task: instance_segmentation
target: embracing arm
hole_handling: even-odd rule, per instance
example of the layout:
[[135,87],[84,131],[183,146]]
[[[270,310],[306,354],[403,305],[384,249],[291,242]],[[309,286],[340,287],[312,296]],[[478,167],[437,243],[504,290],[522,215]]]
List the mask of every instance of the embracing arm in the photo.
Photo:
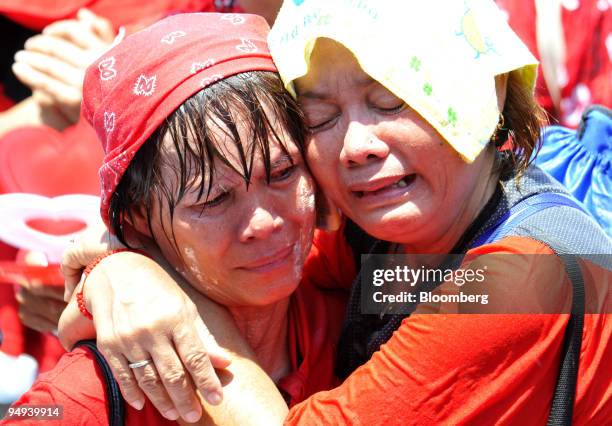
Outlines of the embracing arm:
[[[249,346],[240,334],[228,312],[184,283],[178,274],[166,271],[149,258],[132,252],[122,252],[105,258],[92,271],[87,281],[84,294],[87,305],[94,318],[93,323],[82,316],[73,297],[60,322],[60,335],[64,346],[70,348],[77,340],[93,337],[96,333],[98,346],[105,355],[128,403],[137,408],[144,403],[143,392],[164,416],[173,420],[179,416],[194,422],[201,412],[200,402],[205,406],[205,413],[201,421],[205,424],[280,424],[287,413],[286,404],[272,381],[257,364]],[[127,367],[127,363],[149,358],[153,359],[155,367],[147,367],[132,371]],[[194,384],[210,402],[218,402],[223,395],[223,403],[214,406],[197,398],[193,390]],[[197,301],[200,311],[199,315],[193,300]],[[227,353],[218,350],[217,342]],[[216,372],[212,366],[226,370]],[[183,283],[182,290],[176,282]]]
[[[94,322],[88,320],[80,313],[74,300],[69,304],[60,321],[60,337],[65,348],[70,349],[77,340],[95,337],[97,328],[98,346],[111,358],[127,357],[132,361],[144,358],[134,353],[135,346],[150,354],[159,353],[155,361],[156,369],[164,376],[183,369],[177,362],[159,361],[166,358],[176,360],[180,357],[189,375],[203,392],[217,390],[218,383],[206,355],[207,350],[213,366],[221,369],[228,364],[218,352],[215,340],[230,352],[231,364],[227,370],[236,377],[231,383],[223,386],[224,403],[218,408],[229,416],[248,415],[243,423],[256,422],[273,424],[283,419],[287,409],[277,389],[271,381],[253,361],[251,352],[226,311],[208,300],[185,284],[182,289],[155,263],[141,255],[127,252],[113,255],[103,260],[91,273],[85,289],[85,299],[94,318]],[[304,277],[320,288],[349,288],[354,275],[353,257],[339,230],[335,232],[316,232],[313,248],[304,267]],[[156,406],[162,414],[173,406],[173,401],[192,401],[191,384],[187,390],[178,386],[138,386],[131,371],[120,365],[113,370],[121,385],[124,397],[133,407],[141,407],[144,400],[143,392]],[[82,268],[98,255],[118,246],[116,242],[98,234],[70,247],[64,255],[62,268],[66,279],[67,294],[71,295],[80,278]],[[141,294],[131,306],[124,305],[121,310],[112,300],[125,292]],[[173,346],[185,345],[184,354],[197,354],[187,359],[167,349]],[[183,337],[195,330],[202,334],[204,342]],[[183,417],[190,409],[191,403],[176,406]],[[179,283],[182,279],[170,269],[166,268]],[[199,316],[193,300],[201,307]],[[200,363],[187,362],[200,357]],[[168,310],[171,305],[179,309]],[[101,324],[99,318],[107,319]],[[129,323],[141,320],[140,324]],[[147,337],[152,332],[155,338]],[[234,403],[234,408],[226,408]]]

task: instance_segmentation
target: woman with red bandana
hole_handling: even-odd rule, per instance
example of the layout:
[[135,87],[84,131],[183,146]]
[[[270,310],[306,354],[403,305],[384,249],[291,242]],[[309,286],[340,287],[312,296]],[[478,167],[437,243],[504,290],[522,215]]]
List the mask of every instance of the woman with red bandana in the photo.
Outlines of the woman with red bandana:
[[[175,271],[192,283],[187,291],[198,305],[198,291],[228,308],[231,318],[249,343],[252,356],[279,387],[286,400],[259,399],[256,390],[251,391],[252,403],[267,404],[272,419],[284,415],[285,403],[295,404],[314,392],[334,386],[333,343],[338,338],[343,310],[343,292],[327,292],[305,284],[298,288],[303,263],[310,248],[314,224],[314,184],[302,162],[305,128],[296,104],[283,88],[266,45],[267,23],[256,15],[187,14],[170,17],[124,40],[89,68],[85,78],[83,113],[96,130],[106,154],[100,175],[103,189],[101,211],[104,220],[121,242],[159,252]],[[43,375],[16,404],[56,404],[63,407],[63,424],[104,424],[115,421],[116,411],[109,410],[118,394],[106,364],[91,347],[79,347],[62,357],[55,369]],[[126,424],[161,424],[181,417],[193,423],[202,414],[199,400],[173,401],[180,411],[162,405],[146,403],[140,412],[128,406],[125,416]],[[137,376],[146,377],[153,364],[144,353],[141,359],[109,359],[109,362],[129,363]],[[222,408],[209,407],[214,421],[243,423],[250,418],[246,408],[239,418],[228,417]],[[226,377],[225,399],[230,401],[234,389],[243,401],[248,384]],[[186,388],[192,382],[184,376],[174,376],[171,383]],[[206,393],[207,404],[220,404],[221,394]],[[189,337],[193,345],[200,337],[196,334]],[[208,383],[196,383],[203,389],[212,387]]]

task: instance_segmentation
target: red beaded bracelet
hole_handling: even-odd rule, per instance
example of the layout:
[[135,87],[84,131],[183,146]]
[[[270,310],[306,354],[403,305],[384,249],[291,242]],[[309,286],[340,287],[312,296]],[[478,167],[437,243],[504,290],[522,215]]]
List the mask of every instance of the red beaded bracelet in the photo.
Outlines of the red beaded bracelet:
[[125,248],[121,248],[106,252],[98,256],[91,262],[87,265],[83,273],[83,283],[79,292],[77,293],[76,298],[79,310],[87,319],[93,320],[92,314],[87,310],[83,294],[85,286],[86,281],[89,274],[90,274],[94,267],[98,265],[100,261],[109,256],[117,253],[129,251],[138,253],[144,255],[148,257],[148,255],[140,250],[136,250]]

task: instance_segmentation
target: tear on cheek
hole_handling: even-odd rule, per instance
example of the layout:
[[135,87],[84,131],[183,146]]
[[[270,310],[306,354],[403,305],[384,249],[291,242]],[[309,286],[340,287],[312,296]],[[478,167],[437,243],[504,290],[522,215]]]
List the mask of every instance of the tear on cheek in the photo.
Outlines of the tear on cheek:
[[195,253],[194,249],[191,247],[186,247],[183,252],[184,253],[186,265],[189,269],[192,274],[201,282],[203,282],[203,277],[200,270]]
[[313,186],[307,178],[302,176],[298,184],[298,190],[297,192],[298,196],[296,209],[302,214],[314,213],[315,205],[315,198]]
[[302,274],[303,270],[303,266],[306,258],[311,248],[314,230],[314,225],[312,222],[308,222],[300,229],[299,238],[298,242],[294,245],[294,257],[295,261],[294,266],[294,275],[297,279],[301,279]]

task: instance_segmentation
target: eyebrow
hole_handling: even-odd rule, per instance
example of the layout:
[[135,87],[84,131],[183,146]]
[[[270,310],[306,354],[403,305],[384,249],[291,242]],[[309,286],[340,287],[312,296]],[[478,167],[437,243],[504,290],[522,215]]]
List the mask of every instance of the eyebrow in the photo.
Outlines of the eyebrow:
[[[318,92],[314,90],[309,90],[302,93],[298,91],[297,92],[298,97],[303,98],[320,100],[324,100],[330,97],[327,93],[323,92]],[[354,80],[354,85],[360,87],[365,87],[377,81],[368,75],[365,76]]]

